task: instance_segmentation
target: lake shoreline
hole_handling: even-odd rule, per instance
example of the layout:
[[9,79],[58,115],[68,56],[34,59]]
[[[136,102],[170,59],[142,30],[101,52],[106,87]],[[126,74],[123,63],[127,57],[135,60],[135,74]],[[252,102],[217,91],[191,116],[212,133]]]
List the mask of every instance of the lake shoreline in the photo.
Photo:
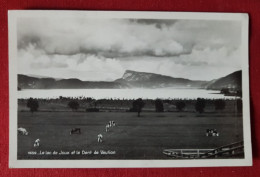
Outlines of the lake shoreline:
[[197,89],[191,88],[193,89],[174,89],[165,88],[161,89],[45,89],[29,89],[18,91],[18,99],[37,98],[53,99],[61,97],[69,97],[76,98],[87,97],[95,99],[136,99],[138,98],[147,99],[192,99],[202,98],[207,99],[223,99],[227,98],[231,99],[235,99],[235,96],[227,96],[220,94],[218,90]]

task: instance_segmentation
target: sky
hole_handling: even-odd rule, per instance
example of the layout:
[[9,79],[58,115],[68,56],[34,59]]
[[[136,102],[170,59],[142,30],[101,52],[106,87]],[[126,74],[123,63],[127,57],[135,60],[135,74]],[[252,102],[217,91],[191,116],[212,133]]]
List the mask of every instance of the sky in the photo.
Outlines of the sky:
[[201,20],[181,20],[175,19],[171,20],[149,19],[116,19],[58,18],[23,18],[18,19],[17,26],[17,43],[18,73],[21,74],[59,78],[77,78],[86,81],[112,81],[116,79],[121,78],[126,70],[131,70],[143,72],[148,72],[175,77],[180,77],[195,80],[210,80],[219,78],[241,69],[240,53],[241,39],[241,23],[237,21]]

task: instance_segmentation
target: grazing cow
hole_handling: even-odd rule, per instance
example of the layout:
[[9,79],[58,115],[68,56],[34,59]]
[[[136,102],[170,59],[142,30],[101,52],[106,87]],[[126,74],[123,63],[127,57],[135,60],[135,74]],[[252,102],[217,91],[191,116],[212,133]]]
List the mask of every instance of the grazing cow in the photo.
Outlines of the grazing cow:
[[218,133],[216,129],[207,129],[206,132],[206,136],[219,136],[219,131]]
[[113,120],[112,122],[112,126],[116,126],[115,122]]
[[110,125],[108,123],[105,128],[107,133],[108,131],[109,133],[109,129]]
[[70,135],[75,134],[81,134],[81,129],[79,128],[73,128],[72,130],[71,128]]
[[28,133],[26,129],[21,127],[19,128],[18,129],[18,134],[27,135],[28,135]]
[[102,134],[99,134],[98,137],[98,143],[102,143],[103,140],[101,139],[103,138]]
[[113,121],[109,121],[109,126],[111,127],[115,126],[115,122],[112,120]]
[[40,145],[40,139],[36,139],[34,143],[34,147],[39,147]]

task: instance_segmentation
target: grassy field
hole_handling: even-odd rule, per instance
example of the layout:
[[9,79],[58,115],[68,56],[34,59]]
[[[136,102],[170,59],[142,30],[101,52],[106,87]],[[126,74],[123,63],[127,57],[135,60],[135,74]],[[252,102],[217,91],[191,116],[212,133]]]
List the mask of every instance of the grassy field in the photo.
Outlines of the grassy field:
[[[163,155],[162,151],[169,148],[182,149],[211,149],[234,142],[243,140],[242,114],[226,113],[205,113],[201,114],[193,112],[166,112],[162,113],[150,112],[142,112],[141,117],[137,117],[137,114],[132,112],[96,112],[92,113],[82,112],[37,112],[33,113],[25,111],[23,112],[18,111],[18,127],[25,127],[29,133],[29,136],[18,135],[18,159],[169,159],[169,157]],[[219,130],[220,137],[205,137],[206,129],[212,129],[210,128]],[[105,126],[110,119],[116,121],[116,127],[111,128],[109,132],[105,132]],[[70,136],[70,130],[73,128],[81,128],[81,135],[75,134]],[[38,138],[41,139],[39,148],[33,148],[34,141]],[[103,143],[97,143],[97,136],[100,132],[103,136]],[[100,154],[101,150],[111,154]],[[82,150],[85,152],[91,152],[91,154],[82,154]],[[77,150],[81,154],[74,154]],[[99,154],[94,154],[95,149]],[[59,154],[62,150],[65,154]],[[66,154],[68,151],[70,155]]]

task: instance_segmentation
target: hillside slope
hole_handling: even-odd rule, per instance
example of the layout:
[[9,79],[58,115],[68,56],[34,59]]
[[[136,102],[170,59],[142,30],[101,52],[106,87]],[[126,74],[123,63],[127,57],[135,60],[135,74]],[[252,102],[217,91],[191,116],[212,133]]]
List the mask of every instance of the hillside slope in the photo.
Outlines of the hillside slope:
[[211,82],[205,86],[207,89],[220,90],[223,88],[231,88],[237,90],[241,90],[242,86],[242,72],[241,70],[232,73],[224,77],[217,79],[212,82]]

